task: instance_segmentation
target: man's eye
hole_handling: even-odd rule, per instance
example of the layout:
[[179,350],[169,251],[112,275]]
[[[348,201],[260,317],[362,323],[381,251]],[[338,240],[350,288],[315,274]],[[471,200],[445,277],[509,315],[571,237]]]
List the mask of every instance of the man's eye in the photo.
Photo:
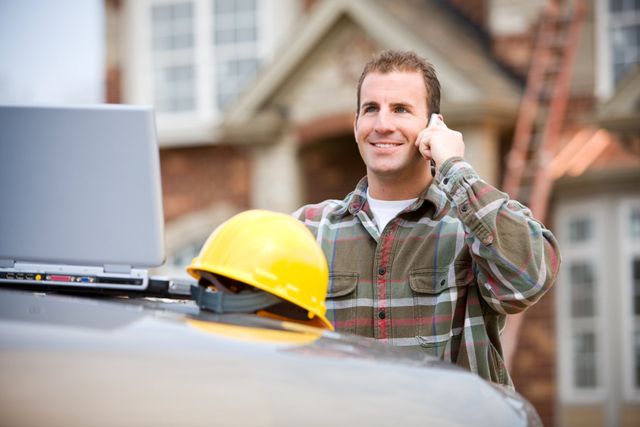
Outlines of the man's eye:
[[398,113],[405,113],[409,111],[403,106],[399,106],[395,108],[395,111]]
[[376,111],[376,107],[374,106],[366,106],[363,108],[363,112],[365,113],[374,112]]

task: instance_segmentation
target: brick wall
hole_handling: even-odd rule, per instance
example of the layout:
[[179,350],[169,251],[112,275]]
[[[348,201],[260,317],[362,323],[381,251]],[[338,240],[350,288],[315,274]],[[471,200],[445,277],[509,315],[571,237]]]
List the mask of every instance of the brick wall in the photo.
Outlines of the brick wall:
[[506,35],[493,37],[492,42],[492,52],[495,57],[513,71],[517,75],[524,78],[527,74],[531,60],[531,56],[534,46],[535,28],[526,33]]
[[556,383],[556,350],[555,293],[553,287],[539,302],[526,311],[521,328],[518,346],[514,359],[513,367],[511,371],[516,390],[530,401],[534,406],[542,419],[544,426],[550,427],[554,425],[555,413],[555,403],[557,394]]
[[354,189],[358,181],[367,173],[358,151],[354,136],[350,133],[342,136],[321,140],[315,143],[306,145],[301,148],[300,155],[304,176],[303,203],[316,203],[326,199],[341,199]]
[[122,103],[121,94],[121,73],[120,68],[116,67],[109,67],[106,72],[105,97],[106,103]]
[[225,201],[246,210],[249,206],[249,198],[250,162],[246,149],[227,146],[204,146],[200,147],[161,149],[160,156],[165,218],[166,222],[182,215],[209,207],[212,203]]
[[[536,29],[535,27],[521,33],[501,34],[490,34],[491,40],[490,39],[492,53],[496,59],[519,76],[525,76],[529,66],[531,53],[533,46],[533,42]],[[488,7],[492,7],[486,0],[447,0],[448,5],[456,10],[459,15],[460,15],[471,24],[484,32],[490,31],[488,19],[489,13]]]
[[450,4],[467,17],[471,21],[475,24],[481,27],[485,27],[487,20],[487,0],[448,0]]

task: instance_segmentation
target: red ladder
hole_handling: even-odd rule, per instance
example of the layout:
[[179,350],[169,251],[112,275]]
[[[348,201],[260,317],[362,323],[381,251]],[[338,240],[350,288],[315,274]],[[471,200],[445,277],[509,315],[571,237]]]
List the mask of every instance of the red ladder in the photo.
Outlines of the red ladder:
[[502,189],[510,195],[528,205],[537,219],[544,221],[551,188],[552,180],[547,167],[556,153],[570,93],[570,81],[581,31],[586,14],[586,0],[576,0],[573,4],[573,9],[563,14],[561,2],[551,1],[545,6],[541,19],[528,74],[526,89],[521,103],[512,145],[507,160]]
[[[572,4],[573,8],[563,13],[561,2],[551,0],[546,5],[541,18],[528,72],[526,89],[521,103],[512,145],[508,156],[502,189],[512,197],[528,205],[536,219],[544,222],[553,181],[549,166],[556,153],[570,94],[570,81],[581,31],[586,14],[586,0],[575,0]],[[503,344],[504,354],[507,365],[511,367],[518,340],[518,334],[524,314],[509,317],[503,336]]]

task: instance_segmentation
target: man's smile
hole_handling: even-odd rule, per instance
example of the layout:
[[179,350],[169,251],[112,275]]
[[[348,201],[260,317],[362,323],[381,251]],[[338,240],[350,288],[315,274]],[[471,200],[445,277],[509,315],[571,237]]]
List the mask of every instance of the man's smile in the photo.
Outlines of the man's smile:
[[369,145],[370,144],[377,148],[394,148],[403,145],[403,141],[389,141],[385,140],[383,141],[369,141]]

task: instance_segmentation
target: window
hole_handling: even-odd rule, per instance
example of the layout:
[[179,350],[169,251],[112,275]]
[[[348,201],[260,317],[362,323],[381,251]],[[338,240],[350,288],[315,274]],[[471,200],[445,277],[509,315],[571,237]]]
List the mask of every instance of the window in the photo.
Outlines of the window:
[[284,8],[290,7],[290,1],[267,2],[261,0],[149,0],[150,36],[148,43],[150,52],[153,81],[151,95],[157,110],[163,113],[204,113],[214,117],[234,100],[255,76],[260,65],[277,39],[271,34],[266,34],[268,25],[286,26],[291,18],[282,12]]
[[640,206],[635,206],[631,208],[630,223],[630,235],[632,239],[640,240]]
[[634,376],[634,388],[640,389],[640,328],[636,328],[634,335]]
[[152,52],[154,67],[154,92],[155,106],[158,111],[181,112],[194,110],[196,106],[195,99],[194,38],[194,5],[190,2],[155,4],[151,9],[152,29]]
[[622,273],[622,291],[620,297],[624,322],[622,326],[623,336],[623,356],[625,371],[624,377],[626,398],[636,402],[640,402],[640,197],[624,199],[621,204],[619,217],[620,229],[620,246],[621,250],[619,268]]
[[190,3],[180,3],[178,4],[155,5],[152,9],[152,24],[153,31],[152,38],[153,50],[159,52],[192,48],[194,44],[193,23],[193,5]]
[[596,35],[595,40],[597,66],[596,71],[596,85],[595,90],[596,94],[601,101],[606,101],[616,93],[616,85],[634,68],[640,63],[640,0],[598,0],[593,2]]
[[156,108],[160,111],[189,111],[195,109],[194,88],[194,70],[193,66],[167,66],[157,70],[156,75],[156,92],[155,90]]
[[214,0],[213,15],[214,13],[213,40],[215,47],[216,65],[214,70],[215,74],[214,78],[216,82],[217,106],[221,109],[225,108],[241,91],[245,86],[255,75],[259,66],[258,49],[258,29],[257,18],[258,12],[256,0],[240,0],[236,1],[224,0]]
[[591,221],[587,218],[576,218],[570,222],[570,230],[569,240],[573,243],[581,242],[589,240],[591,237]]
[[587,332],[574,335],[573,346],[575,364],[574,367],[574,386],[577,388],[595,388],[597,384],[596,379],[596,340],[595,333],[591,332]]
[[570,313],[569,326],[572,345],[570,358],[572,367],[571,384],[577,390],[593,389],[598,386],[597,375],[597,367],[598,355],[597,346],[598,338],[596,334],[597,328],[597,294],[594,264],[595,254],[589,250],[589,243],[593,238],[593,219],[586,216],[575,216],[569,220],[568,235],[570,243],[569,247],[575,248],[573,254],[569,251],[568,275]]
[[581,262],[573,263],[570,267],[571,299],[571,316],[574,318],[587,318],[595,316],[595,297],[594,274],[591,265]]
[[636,0],[609,0],[609,13],[610,19],[609,34],[614,82],[616,83],[626,75],[626,73],[640,63],[640,1]]
[[601,401],[606,395],[607,385],[607,352],[606,303],[609,281],[606,271],[607,246],[603,242],[610,238],[611,233],[602,233],[606,230],[607,209],[611,206],[598,200],[571,203],[559,208],[556,218],[557,228],[554,233],[558,239],[563,259],[556,289],[557,295],[559,375],[559,381],[561,400],[567,403],[591,403]]
[[640,258],[635,258],[632,262],[632,277],[633,299],[633,314],[636,316],[640,316]]
[[122,42],[123,97],[127,103],[153,105],[156,109],[157,126],[163,145],[187,145],[203,142],[217,133],[217,126],[225,111],[255,77],[259,69],[291,33],[292,29],[304,12],[302,2],[295,0],[137,0],[124,2],[121,26],[114,22],[113,32],[122,30]]
[[[629,404],[638,405],[640,399],[640,195],[590,194],[589,200],[561,199],[554,218],[554,229],[562,254],[561,270],[555,288],[556,298],[559,402],[561,406],[572,407],[583,405],[593,408],[618,407]],[[606,411],[604,425],[620,425],[620,413]]]
[[257,39],[256,4],[256,0],[214,0],[214,39],[216,44],[221,45],[247,42],[250,43],[255,43]]
[[640,391],[640,256],[636,256],[632,261],[631,265],[632,273],[631,271],[633,299],[632,317],[633,333],[633,347],[631,351],[633,352],[632,358],[633,362],[633,373],[634,381],[633,388]]
[[573,344],[572,355],[574,369],[573,376],[573,386],[578,389],[588,389],[597,387],[597,362],[596,311],[596,297],[595,278],[592,264],[584,261],[575,261],[570,263],[570,276],[569,280],[571,291],[571,331]]

